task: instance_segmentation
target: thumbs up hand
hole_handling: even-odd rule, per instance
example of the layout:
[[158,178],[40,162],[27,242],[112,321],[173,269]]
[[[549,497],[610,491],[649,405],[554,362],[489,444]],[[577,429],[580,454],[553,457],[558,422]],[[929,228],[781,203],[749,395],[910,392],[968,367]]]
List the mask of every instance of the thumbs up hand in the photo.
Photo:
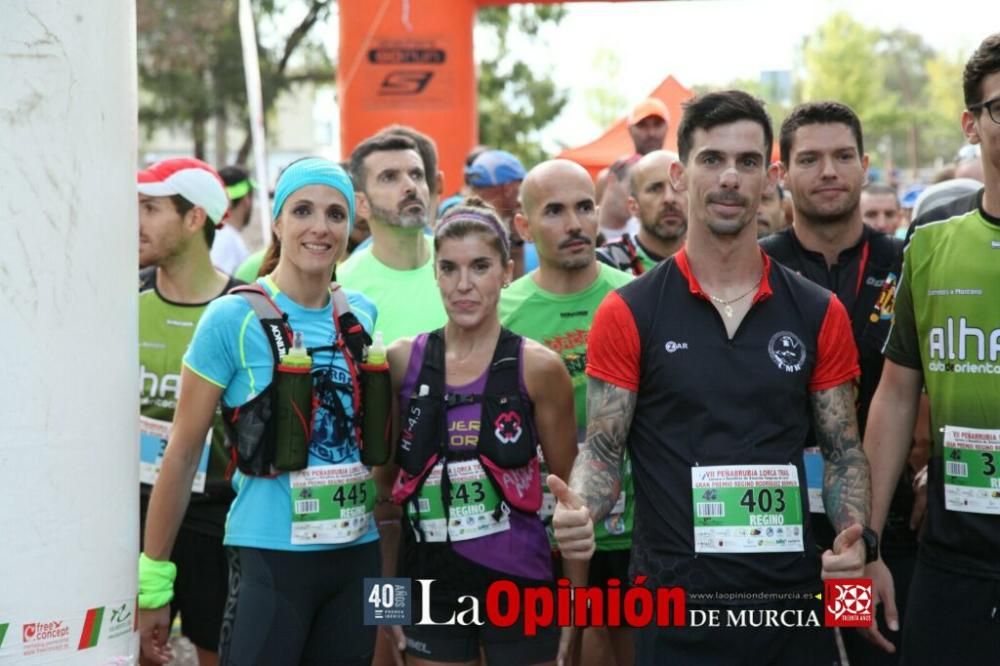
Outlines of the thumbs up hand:
[[547,479],[547,485],[557,501],[552,523],[555,536],[563,557],[572,560],[589,560],[595,550],[594,527],[588,509],[580,497],[558,476],[550,474]]
[[835,539],[832,550],[826,550],[822,556],[822,578],[855,578],[863,576],[865,568],[865,545],[861,538],[863,530],[862,525],[856,523],[841,531]]

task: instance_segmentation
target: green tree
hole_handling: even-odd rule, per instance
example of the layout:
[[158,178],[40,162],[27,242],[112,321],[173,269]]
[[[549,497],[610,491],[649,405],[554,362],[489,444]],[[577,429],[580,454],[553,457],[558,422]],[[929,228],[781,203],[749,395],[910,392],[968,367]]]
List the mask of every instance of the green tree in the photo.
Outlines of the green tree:
[[804,73],[800,89],[803,100],[836,100],[851,106],[862,120],[867,131],[880,136],[898,125],[898,94],[885,88],[886,68],[884,59],[879,57],[880,32],[860,24],[843,11],[833,15],[812,35],[805,38],[802,50]]
[[[926,104],[926,91],[928,82],[927,63],[934,55],[933,49],[925,43],[919,35],[902,30],[894,30],[881,36],[879,44],[879,56],[882,60],[885,76],[884,89],[894,92],[897,106],[892,111],[892,123],[886,130],[892,137],[894,145],[905,149],[905,162],[909,165],[911,176],[915,178],[917,168],[928,159],[924,129],[932,121],[932,116]],[[896,160],[904,156],[895,155]]]
[[515,31],[529,38],[537,37],[542,25],[558,23],[566,13],[561,5],[525,5],[518,7],[489,7],[479,10],[476,23],[496,45],[495,52],[479,61],[478,102],[479,141],[483,144],[502,148],[516,154],[528,167],[548,157],[539,144],[538,132],[557,117],[567,102],[567,94],[558,88],[546,72],[540,72],[536,63],[529,63],[518,59],[512,54],[511,42]]
[[768,86],[760,79],[739,78],[734,79],[723,85],[715,85],[695,84],[691,89],[696,96],[712,91],[727,90],[740,90],[752,95],[765,103],[767,111],[770,117],[775,140],[775,146],[777,145],[778,131],[783,118],[787,115],[791,107],[788,100],[780,97],[779,91],[772,86]]
[[[137,7],[137,37],[140,95],[139,121],[148,136],[158,128],[179,128],[191,131],[195,156],[205,158],[209,122],[215,119],[217,144],[225,145],[225,128],[232,119],[246,127],[245,138],[237,153],[237,163],[245,163],[251,146],[246,107],[246,98],[236,0],[220,0],[210,3],[199,0],[139,0]],[[333,83],[334,68],[313,29],[328,18],[334,0],[254,0],[253,6],[257,29],[264,112],[266,116],[282,92],[299,83],[310,81]],[[299,21],[287,35],[280,34],[276,24],[277,16],[299,16]],[[272,44],[262,45],[260,37],[262,29],[275,36]]]
[[960,100],[961,64],[959,60],[940,56],[919,35],[900,29],[884,32],[869,28],[842,12],[833,15],[804,41],[802,48],[802,78],[800,88],[802,100],[836,99],[851,106],[863,121],[866,147],[874,163],[890,169],[896,164],[906,164],[912,178],[917,178],[919,167],[928,165],[945,152],[951,152],[960,139],[957,126],[956,94]]
[[960,52],[953,54],[937,54],[927,62],[928,81],[924,103],[931,114],[927,135],[929,147],[932,158],[951,159],[959,146],[963,145],[965,140],[960,123],[961,114],[964,109],[964,101],[961,83],[965,63],[969,55]]
[[621,62],[616,52],[607,48],[601,48],[594,52],[591,64],[595,80],[600,82],[584,90],[584,98],[587,105],[587,111],[589,118],[602,128],[609,126],[623,115],[626,109],[627,100],[615,86],[621,75]]

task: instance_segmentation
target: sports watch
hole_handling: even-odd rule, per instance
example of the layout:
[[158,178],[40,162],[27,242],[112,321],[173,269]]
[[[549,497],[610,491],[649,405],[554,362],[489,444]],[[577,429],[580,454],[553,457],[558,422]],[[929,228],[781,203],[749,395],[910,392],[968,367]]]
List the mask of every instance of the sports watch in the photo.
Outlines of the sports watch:
[[865,564],[871,563],[879,558],[879,538],[877,533],[869,527],[865,527],[862,533],[862,537],[865,547]]

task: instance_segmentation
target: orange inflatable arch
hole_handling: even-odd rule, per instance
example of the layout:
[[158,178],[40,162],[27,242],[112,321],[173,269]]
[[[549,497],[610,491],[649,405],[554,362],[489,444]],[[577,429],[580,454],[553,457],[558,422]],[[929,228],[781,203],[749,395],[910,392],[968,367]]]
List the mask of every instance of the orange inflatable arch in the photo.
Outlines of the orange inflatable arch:
[[411,126],[433,137],[438,147],[440,166],[445,175],[445,192],[455,191],[461,184],[466,154],[477,142],[476,74],[473,53],[473,28],[476,12],[480,6],[519,4],[509,0],[341,0],[338,81],[342,154],[348,155],[359,142],[388,125],[398,123]]

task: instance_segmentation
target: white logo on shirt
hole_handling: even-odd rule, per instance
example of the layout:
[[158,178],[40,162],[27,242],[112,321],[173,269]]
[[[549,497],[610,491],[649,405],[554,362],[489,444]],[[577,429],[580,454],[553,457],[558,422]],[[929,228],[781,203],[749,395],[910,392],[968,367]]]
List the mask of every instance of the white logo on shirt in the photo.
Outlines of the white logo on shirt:
[[670,340],[665,343],[665,350],[669,353],[673,353],[679,350],[687,350],[689,345],[685,342],[677,342]]
[[804,344],[794,333],[787,331],[781,331],[774,334],[769,342],[768,349],[769,356],[779,369],[789,373],[801,371],[806,355],[806,350]]

